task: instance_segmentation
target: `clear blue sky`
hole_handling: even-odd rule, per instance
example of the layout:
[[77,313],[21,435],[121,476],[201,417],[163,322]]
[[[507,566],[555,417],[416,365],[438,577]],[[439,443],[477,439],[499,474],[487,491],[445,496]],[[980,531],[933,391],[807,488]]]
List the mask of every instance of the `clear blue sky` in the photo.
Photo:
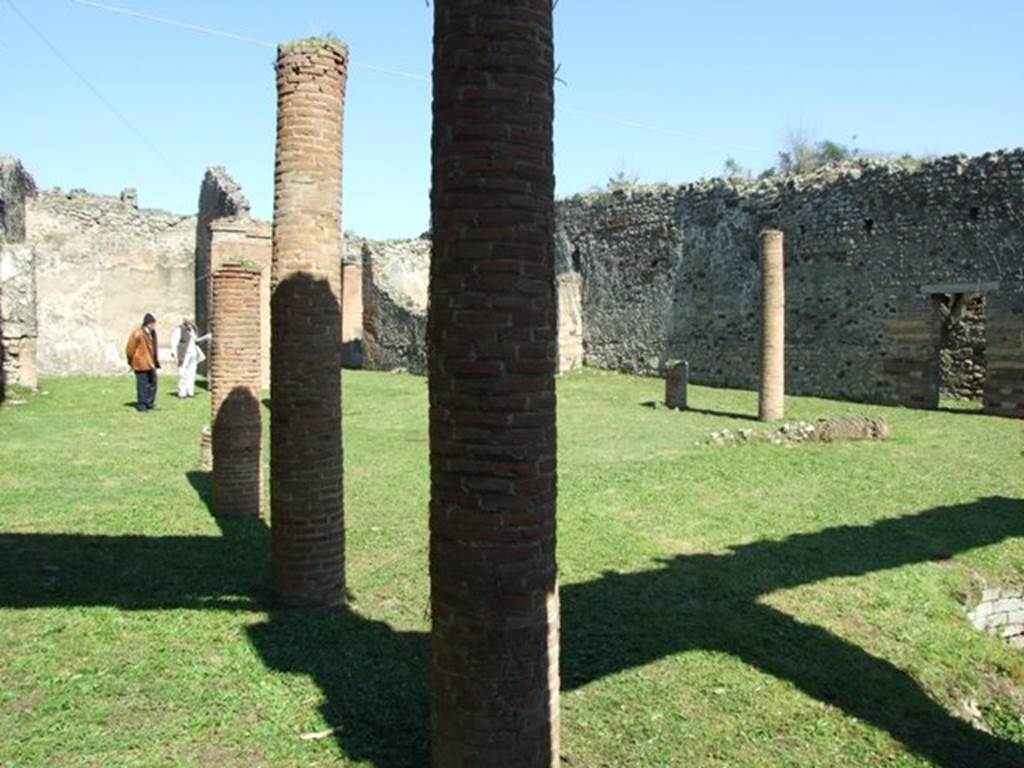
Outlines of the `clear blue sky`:
[[[683,182],[719,173],[728,156],[757,171],[771,164],[787,133],[796,130],[874,150],[933,154],[974,153],[1024,144],[1024,3],[1019,0],[863,0],[859,3],[741,0],[696,3],[685,0],[559,0],[555,13],[556,57],[564,84],[557,85],[556,170],[560,197],[601,184],[620,171],[645,181]],[[244,187],[258,216],[271,218],[275,97],[272,49],[118,15],[69,0],[12,0],[16,6],[146,140],[127,128],[21,20],[8,0],[0,0],[0,153],[20,156],[41,186],[81,187],[114,195],[126,186],[138,187],[141,205],[193,212],[206,166],[223,164]],[[412,236],[428,228],[430,83],[355,66],[350,73],[345,129],[344,227],[374,238]],[[273,42],[329,32],[348,40],[354,62],[429,76],[432,12],[424,0],[102,0],[109,5]],[[580,111],[661,128],[657,130],[594,119]]]

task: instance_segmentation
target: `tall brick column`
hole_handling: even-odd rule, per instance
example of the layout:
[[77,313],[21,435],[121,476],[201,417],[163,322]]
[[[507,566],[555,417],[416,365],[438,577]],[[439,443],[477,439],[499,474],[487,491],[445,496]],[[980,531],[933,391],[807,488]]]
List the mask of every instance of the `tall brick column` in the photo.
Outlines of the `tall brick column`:
[[262,471],[260,399],[262,378],[261,365],[261,305],[259,269],[236,264],[225,264],[212,275],[213,312],[211,320],[212,337],[210,351],[212,445],[213,457],[213,501],[215,514],[227,516],[260,516],[262,509],[263,476]]
[[429,358],[431,494],[432,722],[434,767],[475,766],[514,768],[559,764],[558,594],[555,555],[556,459],[554,378],[557,362],[556,300],[554,290],[552,125],[553,67],[551,0],[435,0],[432,205],[433,248],[430,285]]
[[277,61],[278,112],[273,237],[271,319],[271,516],[273,547],[273,586],[276,600],[283,606],[331,606],[344,602],[344,535],[342,475],[340,352],[342,125],[348,54],[345,45],[335,40],[311,39],[280,46]]
[[785,333],[784,328],[785,314],[783,232],[776,230],[765,230],[760,236],[762,272],[762,338],[761,351],[762,359],[759,404],[759,419],[764,422],[784,418],[785,367]]

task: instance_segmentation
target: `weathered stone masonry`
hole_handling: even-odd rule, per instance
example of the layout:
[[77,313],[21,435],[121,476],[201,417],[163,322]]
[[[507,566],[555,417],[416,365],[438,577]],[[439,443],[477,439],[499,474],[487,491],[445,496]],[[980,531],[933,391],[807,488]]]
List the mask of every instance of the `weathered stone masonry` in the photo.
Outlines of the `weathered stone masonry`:
[[441,0],[435,1],[432,199],[433,251],[430,277],[429,354],[431,505],[432,721],[433,765],[439,768],[556,766],[559,762],[558,596],[555,557],[555,482],[556,460],[554,375],[557,362],[556,306],[554,293],[552,124],[553,96],[552,3],[548,0],[495,1]]
[[[133,197],[97,195],[81,191],[42,190],[27,206],[27,242],[36,250],[39,330],[38,365],[41,375],[91,374],[125,374],[124,346],[128,333],[140,323],[145,312],[151,312],[157,317],[159,337],[163,345],[169,341],[171,329],[185,317],[193,317],[193,267],[196,218],[157,210],[136,208]],[[174,370],[166,346],[162,355],[165,374]]]
[[577,278],[582,318],[582,358],[586,365],[635,373],[651,373],[659,371],[667,358],[665,341],[671,328],[672,284],[669,278],[679,257],[679,192],[666,186],[631,190],[618,190],[610,193],[578,195],[558,202],[557,221],[562,248],[569,253],[559,271],[560,283]]
[[26,244],[26,202],[36,194],[34,181],[20,163],[12,158],[0,157],[0,402],[5,398],[7,384],[34,388],[36,384],[36,362],[38,329],[37,316],[36,253],[31,244]]
[[[894,164],[849,164],[800,177],[736,183],[717,180],[675,188],[646,188],[570,198],[559,204],[559,226],[565,231],[582,279],[585,361],[592,366],[655,374],[667,359],[688,359],[695,383],[755,389],[758,381],[759,294],[758,231],[767,227],[784,230],[787,244],[786,375],[788,393],[929,406],[936,401],[942,321],[935,297],[942,293],[985,294],[987,337],[1011,338],[1024,296],[1024,149],[972,158],[944,157],[913,169]],[[1020,347],[1010,344],[1010,362],[1020,358]]]
[[274,594],[279,604],[299,606],[337,605],[344,601],[344,526],[342,500],[341,387],[340,383],[341,339],[340,299],[341,263],[342,120],[348,55],[342,44],[328,40],[308,40],[279,47],[277,63],[278,108],[271,311],[271,498]]
[[262,298],[260,293],[261,277],[259,268],[238,264],[225,264],[212,275],[213,294],[210,353],[214,514],[226,516],[257,516],[261,515],[263,484],[260,399],[262,384],[260,334]]
[[427,321],[427,278],[429,271],[431,242],[427,239],[404,241],[362,241],[361,294],[362,325],[361,330],[362,368],[391,370],[401,367],[419,375],[427,371],[426,329]]

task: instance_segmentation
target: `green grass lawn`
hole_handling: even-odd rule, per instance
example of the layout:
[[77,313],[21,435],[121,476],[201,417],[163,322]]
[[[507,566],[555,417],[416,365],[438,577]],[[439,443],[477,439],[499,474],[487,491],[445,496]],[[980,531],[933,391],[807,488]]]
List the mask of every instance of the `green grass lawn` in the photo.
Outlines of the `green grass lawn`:
[[[562,754],[569,766],[1024,766],[1024,655],[968,625],[962,604],[984,586],[1024,582],[1024,424],[957,410],[924,412],[796,397],[787,402],[792,420],[853,413],[885,416],[895,435],[888,443],[705,446],[711,431],[755,427],[756,393],[691,387],[689,413],[644,407],[663,395],[660,381],[585,370],[559,379],[559,551],[562,609]],[[41,392],[0,408],[0,766],[378,766],[420,766],[429,763],[426,380],[405,375],[345,372],[345,489],[351,605],[347,611],[275,613],[268,609],[269,535],[265,522],[218,523],[207,510],[211,478],[197,469],[200,430],[209,418],[208,395],[179,403],[165,377],[156,413],[134,413],[132,378],[46,379]]]

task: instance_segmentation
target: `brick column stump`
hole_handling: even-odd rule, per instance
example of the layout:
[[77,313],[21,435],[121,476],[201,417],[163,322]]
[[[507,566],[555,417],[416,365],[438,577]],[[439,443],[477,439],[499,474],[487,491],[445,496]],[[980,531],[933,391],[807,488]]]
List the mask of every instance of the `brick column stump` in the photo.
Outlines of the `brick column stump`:
[[759,420],[772,421],[784,418],[785,368],[785,312],[783,234],[780,230],[765,230],[760,236],[762,271],[762,314],[761,373],[759,403]]
[[437,768],[539,768],[559,764],[559,616],[555,551],[556,464],[555,377],[558,356],[553,238],[553,176],[552,153],[553,73],[551,0],[435,0],[432,161],[432,252],[428,325],[431,465],[430,550],[432,629],[432,764]]
[[348,54],[345,44],[329,39],[311,39],[279,46],[277,62],[278,110],[273,238],[271,319],[271,517],[273,549],[273,588],[276,601],[283,606],[333,606],[345,602],[341,414],[341,253],[342,125]]
[[213,476],[213,509],[217,516],[260,516],[262,509],[262,491],[263,487],[260,400],[262,378],[260,337],[261,311],[259,271],[239,264],[226,264],[212,275],[213,304],[210,357]]
[[665,404],[669,409],[683,410],[687,409],[688,389],[688,377],[689,367],[687,361],[676,361],[669,364],[666,371],[665,388]]

